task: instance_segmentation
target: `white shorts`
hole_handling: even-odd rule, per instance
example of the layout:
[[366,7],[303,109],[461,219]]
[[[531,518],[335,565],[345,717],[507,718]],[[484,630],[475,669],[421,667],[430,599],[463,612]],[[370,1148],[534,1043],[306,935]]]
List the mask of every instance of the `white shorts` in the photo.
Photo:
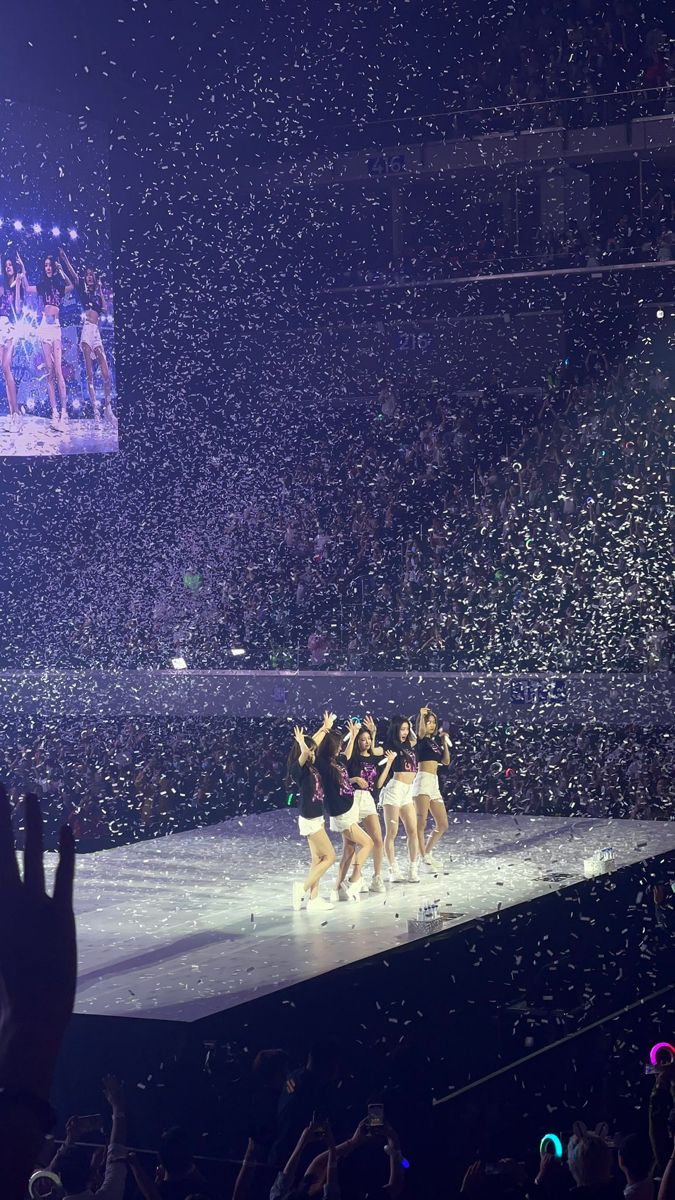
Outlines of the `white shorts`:
[[81,347],[86,345],[93,351],[99,348],[103,350],[103,344],[98,323],[85,320],[81,330],[80,343]]
[[353,825],[358,823],[359,819],[359,802],[355,799],[351,808],[343,814],[330,818],[330,828],[332,832],[337,832],[341,833],[346,831]]
[[299,814],[298,819],[298,827],[301,835],[307,837],[324,829],[324,819],[323,815],[315,818],[306,818]]
[[48,321],[44,314],[37,328],[38,339],[42,342],[52,344],[60,344],[62,339],[61,327],[58,318],[54,318],[54,321]]
[[370,791],[366,790],[355,789],[354,794],[355,799],[358,805],[358,819],[359,821],[368,816],[377,814],[377,811],[374,799]]
[[0,316],[0,346],[4,346],[9,342],[14,340],[15,334],[15,330],[13,322],[6,316]]
[[388,781],[380,792],[380,805],[389,805],[397,807],[401,807],[413,803],[413,783],[407,784],[395,779]]
[[418,771],[415,777],[412,790],[413,798],[423,794],[433,800],[442,801],[443,799],[440,789],[438,780],[438,776],[434,773]]

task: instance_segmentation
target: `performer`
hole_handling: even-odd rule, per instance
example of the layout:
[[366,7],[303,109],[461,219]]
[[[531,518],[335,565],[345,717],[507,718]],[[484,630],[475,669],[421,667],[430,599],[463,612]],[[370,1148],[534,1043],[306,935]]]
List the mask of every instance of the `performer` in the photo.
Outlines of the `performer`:
[[335,714],[325,712],[322,725],[313,737],[306,737],[299,726],[294,726],[294,743],[288,757],[286,777],[287,787],[297,787],[299,793],[300,811],[298,818],[299,833],[307,839],[312,864],[304,881],[293,882],[293,907],[298,912],[308,893],[307,912],[322,911],[333,907],[319,895],[319,881],[336,860],[336,853],[325,829],[323,804],[324,798],[323,786],[315,766],[316,750],[335,722]]
[[407,840],[409,861],[408,882],[419,882],[417,826],[416,813],[412,792],[417,765],[414,747],[415,739],[409,719],[397,715],[391,720],[386,741],[385,762],[377,781],[385,820],[385,837],[384,848],[389,866],[391,882],[403,882],[403,876],[395,858],[395,841],[400,821],[404,824]]
[[[24,278],[25,293],[38,295],[42,305],[42,314],[37,331],[41,344],[47,372],[47,386],[52,415],[52,425],[62,432],[68,420],[66,389],[62,368],[62,338],[60,320],[60,308],[64,295],[73,290],[73,284],[67,280],[59,263],[51,254],[44,257],[42,278],[37,285],[31,285],[28,281],[24,264],[17,252],[17,261]],[[56,401],[55,382],[60,400],[60,420]]]
[[[343,841],[343,853],[338,873],[337,899],[352,901],[360,900],[362,868],[372,849],[372,840],[358,824],[359,806],[349,779],[348,762],[359,727],[353,722],[348,722],[349,737],[346,752],[342,754],[342,742],[339,734],[332,730],[326,735],[319,748],[317,764],[323,785],[326,808],[330,816],[330,827],[332,831],[341,833]],[[348,883],[346,877],[351,864],[351,873]]]
[[15,319],[21,312],[21,296],[22,274],[17,271],[15,262],[9,254],[3,259],[2,286],[0,293],[0,352],[10,414],[10,423],[13,428],[18,428],[21,420],[17,402],[16,385],[12,370],[12,361],[14,349],[15,327]]
[[381,893],[386,890],[381,875],[383,856],[383,842],[381,826],[374,798],[380,769],[378,763],[384,752],[383,748],[377,745],[377,732],[373,717],[367,714],[357,733],[349,761],[350,782],[355,789],[354,795],[359,807],[358,821],[372,840],[373,874],[369,890],[375,893]]
[[100,420],[100,404],[96,396],[93,379],[93,357],[97,360],[103,383],[105,419],[111,422],[116,421],[111,404],[111,389],[110,372],[99,328],[100,319],[105,310],[105,302],[99,279],[91,267],[85,267],[83,277],[76,272],[66,253],[62,246],[59,250],[60,261],[73,287],[84,314],[84,319],[80,339],[80,348],[84,358],[87,382],[87,389],[96,421]]
[[[448,766],[450,762],[449,736],[443,731],[439,732],[437,716],[427,706],[423,706],[418,714],[416,752],[418,767],[413,786],[413,794],[416,808],[419,851],[426,866],[435,871],[443,870],[443,863],[433,856],[433,852],[438,842],[448,828],[448,817],[438,783],[438,766]],[[434,823],[434,828],[425,844],[426,825],[430,809]]]

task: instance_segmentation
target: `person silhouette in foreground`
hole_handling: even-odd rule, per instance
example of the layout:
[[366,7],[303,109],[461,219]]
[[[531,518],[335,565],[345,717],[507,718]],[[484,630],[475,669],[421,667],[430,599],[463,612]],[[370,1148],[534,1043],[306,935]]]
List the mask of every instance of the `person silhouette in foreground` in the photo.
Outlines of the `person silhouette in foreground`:
[[16,856],[8,797],[0,784],[0,1173],[3,1200],[25,1200],[28,1181],[45,1135],[52,1129],[56,1118],[48,1101],[59,1048],[73,1008],[76,982],[76,940],[73,901],[75,846],[71,829],[64,825],[59,836],[59,856],[52,896],[47,893],[44,874],[42,818],[38,799],[30,794],[24,801],[25,844],[22,876]]

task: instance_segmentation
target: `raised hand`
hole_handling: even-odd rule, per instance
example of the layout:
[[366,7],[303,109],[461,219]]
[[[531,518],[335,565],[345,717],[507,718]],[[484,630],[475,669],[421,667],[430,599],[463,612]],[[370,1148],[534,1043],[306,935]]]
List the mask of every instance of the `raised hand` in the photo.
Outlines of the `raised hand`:
[[76,982],[76,941],[73,902],[75,847],[72,832],[68,826],[62,827],[53,896],[48,895],[45,888],[42,818],[38,798],[30,794],[24,801],[25,831],[24,870],[21,878],[15,852],[10,807],[4,788],[0,784],[0,1064],[3,1074],[2,1083],[44,1093],[49,1089],[57,1052],[73,1007]]
[[374,740],[375,735],[376,731],[376,725],[372,715],[368,714],[363,718],[363,725],[366,730],[371,734],[371,738]]
[[367,1117],[359,1122],[351,1139],[352,1143],[357,1144],[365,1143],[368,1139],[370,1135],[370,1125]]
[[293,729],[293,733],[294,739],[298,744],[300,746],[301,750],[305,748],[305,741],[304,732],[301,727],[296,725]]
[[360,727],[359,723],[355,721],[350,719],[347,723],[347,728],[350,738],[354,740],[357,737]]
[[391,749],[385,750],[385,757],[386,761],[390,764],[394,762],[397,757],[397,752]]
[[118,1080],[116,1076],[109,1074],[103,1078],[103,1093],[112,1110],[124,1108],[124,1088],[122,1082]]
[[325,711],[323,715],[323,727],[326,732],[331,730],[337,718],[337,714],[327,711]]

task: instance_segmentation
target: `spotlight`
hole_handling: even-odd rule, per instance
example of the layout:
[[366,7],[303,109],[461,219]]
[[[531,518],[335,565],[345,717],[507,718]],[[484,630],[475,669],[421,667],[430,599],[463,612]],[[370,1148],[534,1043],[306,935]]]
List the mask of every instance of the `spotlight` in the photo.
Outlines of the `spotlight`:
[[52,227],[51,233],[53,237],[58,238],[60,237],[61,233],[60,228],[56,225]]
[[23,230],[23,223],[18,219],[13,222],[13,227],[15,231],[19,232]]
[[183,656],[179,655],[172,658],[171,661],[172,668],[175,670],[180,670],[187,669],[187,662]]
[[664,319],[664,310],[660,308],[656,310],[656,318],[662,320],[660,319]]
[[38,223],[34,223],[32,227],[32,230],[34,234],[38,235],[42,233],[42,228],[40,224]]
[[68,231],[68,235],[71,240],[76,240],[78,236],[77,231],[74,229],[69,229]]
[[231,647],[230,652],[231,656],[240,658],[245,656],[246,652],[245,648],[241,647]]

